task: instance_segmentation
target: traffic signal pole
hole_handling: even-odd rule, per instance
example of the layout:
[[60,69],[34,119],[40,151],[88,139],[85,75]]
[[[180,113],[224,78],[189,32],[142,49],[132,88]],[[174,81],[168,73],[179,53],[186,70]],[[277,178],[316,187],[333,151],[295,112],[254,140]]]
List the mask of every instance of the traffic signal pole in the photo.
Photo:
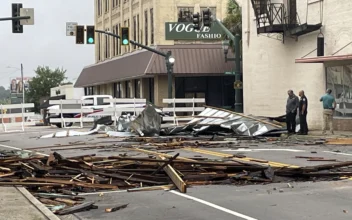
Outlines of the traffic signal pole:
[[[132,40],[129,40],[130,43],[137,46],[159,55],[165,57],[167,73],[168,77],[168,98],[173,98],[172,95],[172,82],[173,66],[173,62],[170,62],[170,58],[172,58],[172,54],[170,50],[166,53],[159,51],[145,45],[144,45]],[[99,30],[95,30],[95,32],[104,34],[112,36],[116,38],[120,39],[122,38],[118,35],[110,32]]]
[[[243,82],[242,81],[241,60],[240,41],[240,37],[237,33],[235,37],[222,23],[219,19],[211,19],[214,21],[220,26],[228,37],[234,42],[235,60],[235,81]],[[243,88],[235,88],[235,111],[241,113],[243,113]]]
[[29,16],[20,16],[18,17],[10,17],[0,18],[0,21],[4,21],[15,20],[26,20],[32,18]]

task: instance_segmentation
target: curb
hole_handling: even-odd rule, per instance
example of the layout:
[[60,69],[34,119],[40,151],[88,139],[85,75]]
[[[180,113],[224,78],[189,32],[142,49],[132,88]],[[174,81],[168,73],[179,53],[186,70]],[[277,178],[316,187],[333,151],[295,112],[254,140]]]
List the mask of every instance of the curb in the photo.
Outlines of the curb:
[[50,220],[60,220],[60,218],[59,218],[53,213],[44,205],[39,201],[30,193],[24,188],[22,187],[15,187],[18,191],[32,203],[45,217]]
[[13,187],[15,188],[31,203],[48,219],[51,220],[79,220],[81,219],[72,214],[67,215],[63,215],[61,219],[52,212],[44,205],[39,201],[30,193],[23,187]]

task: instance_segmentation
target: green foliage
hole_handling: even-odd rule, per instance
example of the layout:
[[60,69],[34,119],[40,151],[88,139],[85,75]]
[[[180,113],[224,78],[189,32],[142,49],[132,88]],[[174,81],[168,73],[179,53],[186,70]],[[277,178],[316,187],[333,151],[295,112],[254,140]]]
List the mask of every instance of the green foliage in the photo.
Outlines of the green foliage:
[[[227,10],[227,15],[225,19],[224,18],[223,23],[227,29],[229,29],[233,35],[239,34],[241,37],[242,39],[242,17],[241,8],[238,3],[234,0],[230,0],[228,1]],[[230,41],[231,49],[234,42]]]
[[11,94],[9,89],[6,89],[2,86],[0,86],[0,104],[9,104],[10,102],[10,100]]
[[54,70],[51,69],[47,66],[38,66],[36,70],[35,69],[36,76],[32,78],[32,79],[29,83],[29,88],[27,92],[26,90],[26,102],[33,103],[35,103],[35,109],[36,111],[40,110],[38,108],[40,103],[40,99],[43,97],[49,97],[50,95],[50,90],[51,88],[59,86],[66,78],[65,76],[66,70],[61,69],[57,68]]

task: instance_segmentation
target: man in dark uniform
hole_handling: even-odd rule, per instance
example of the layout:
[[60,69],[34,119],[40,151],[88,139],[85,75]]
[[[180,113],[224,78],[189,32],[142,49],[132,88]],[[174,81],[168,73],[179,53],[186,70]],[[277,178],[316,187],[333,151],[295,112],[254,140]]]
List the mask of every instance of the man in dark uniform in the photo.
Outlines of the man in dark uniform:
[[300,130],[299,134],[302,135],[307,135],[308,133],[307,116],[308,101],[306,96],[305,95],[303,90],[302,89],[299,93],[300,98],[299,103],[299,112],[300,126]]
[[288,97],[286,107],[286,119],[287,129],[289,134],[295,134],[296,126],[296,118],[299,101],[298,97],[296,96],[292,90],[289,90],[288,93]]

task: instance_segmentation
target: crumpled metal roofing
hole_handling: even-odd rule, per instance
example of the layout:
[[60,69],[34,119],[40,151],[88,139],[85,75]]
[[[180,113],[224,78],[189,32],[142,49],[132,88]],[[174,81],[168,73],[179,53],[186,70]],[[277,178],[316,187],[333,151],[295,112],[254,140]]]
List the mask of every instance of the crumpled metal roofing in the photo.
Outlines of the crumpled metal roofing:
[[282,125],[277,125],[271,122],[267,119],[263,119],[262,117],[248,116],[222,109],[219,109],[211,107],[207,107],[204,111],[197,115],[194,119],[187,123],[188,128],[192,127],[193,130],[197,133],[207,130],[210,126],[217,126],[231,130],[237,135],[252,136],[257,136],[262,135],[271,131],[282,129]]

